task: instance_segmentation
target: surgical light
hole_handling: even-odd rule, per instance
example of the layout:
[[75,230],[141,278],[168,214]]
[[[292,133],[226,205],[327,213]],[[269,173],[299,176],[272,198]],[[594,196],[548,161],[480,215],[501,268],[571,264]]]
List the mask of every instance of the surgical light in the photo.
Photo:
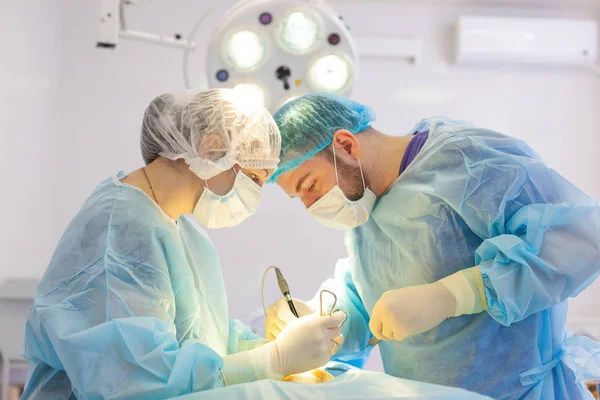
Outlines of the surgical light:
[[315,60],[309,67],[309,86],[315,91],[340,92],[348,85],[352,75],[351,66],[344,58],[336,55],[326,55]]
[[[241,0],[220,17],[209,42],[206,60],[206,74],[209,86],[215,88],[234,88],[243,97],[262,104],[273,112],[288,100],[314,91],[326,91],[349,95],[357,76],[358,64],[358,54],[349,29],[330,5],[324,0]],[[186,78],[186,87],[191,88],[187,63],[187,52],[184,61],[184,74]],[[195,38],[196,27],[188,37]]]
[[234,68],[240,71],[246,71],[257,67],[265,58],[266,52],[264,39],[260,35],[252,31],[247,30],[244,30],[233,33],[225,45],[225,52],[226,56]]
[[287,16],[279,26],[279,36],[280,42],[285,49],[293,53],[301,54],[311,50],[318,43],[319,29],[319,24],[313,14],[305,12],[293,12]]
[[242,83],[234,86],[233,89],[236,95],[240,101],[247,103],[252,103],[257,105],[264,106],[265,104],[265,94],[263,90],[259,85],[251,83]]

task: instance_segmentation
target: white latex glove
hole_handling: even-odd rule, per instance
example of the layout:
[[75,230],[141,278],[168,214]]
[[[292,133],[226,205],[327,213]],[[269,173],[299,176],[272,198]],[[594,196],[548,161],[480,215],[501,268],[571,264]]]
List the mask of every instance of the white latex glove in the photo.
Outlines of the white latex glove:
[[314,313],[291,321],[273,342],[276,348],[276,354],[272,359],[272,367],[274,371],[286,376],[300,373],[315,369],[326,364],[337,351],[338,346],[343,342],[340,325],[345,320],[345,313],[337,312],[332,315],[320,316]]
[[332,354],[336,354],[338,346],[342,344],[343,338],[340,334],[341,329],[339,326],[345,318],[345,313],[337,312],[332,315],[322,316],[315,314],[296,319],[288,324],[274,341],[249,351],[224,356],[222,373],[226,384],[230,385],[264,379],[281,379],[287,376],[305,372],[321,367],[329,361]]
[[[287,324],[297,319],[290,310],[287,301],[284,297],[281,297],[268,308],[265,320],[265,335],[267,341],[272,341],[279,336],[280,332],[284,329]],[[293,298],[295,308],[300,318],[314,313],[315,311],[309,304],[301,300]]]
[[457,306],[456,300],[452,293],[439,281],[434,283],[398,289],[385,292],[374,306],[369,326],[374,336],[381,340],[394,340],[401,341],[410,336],[422,333],[432,329],[448,318],[455,314]]

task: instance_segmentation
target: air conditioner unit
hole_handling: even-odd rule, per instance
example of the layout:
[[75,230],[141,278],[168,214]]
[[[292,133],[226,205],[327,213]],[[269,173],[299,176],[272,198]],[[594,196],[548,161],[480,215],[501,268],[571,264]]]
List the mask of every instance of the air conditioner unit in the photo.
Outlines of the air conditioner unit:
[[598,39],[597,22],[593,20],[577,20],[555,19],[464,16],[459,19],[458,26],[456,64],[547,64],[570,65],[593,65],[597,58],[597,43]]

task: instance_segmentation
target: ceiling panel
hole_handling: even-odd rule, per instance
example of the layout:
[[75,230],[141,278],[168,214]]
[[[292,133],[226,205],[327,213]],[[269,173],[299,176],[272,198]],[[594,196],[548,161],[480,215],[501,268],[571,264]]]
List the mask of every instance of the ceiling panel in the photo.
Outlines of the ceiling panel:
[[[600,9],[600,0],[369,0],[369,2],[396,3],[419,5],[451,6],[498,7],[511,7],[534,8],[572,8]],[[343,0],[346,2],[365,2],[368,0]]]

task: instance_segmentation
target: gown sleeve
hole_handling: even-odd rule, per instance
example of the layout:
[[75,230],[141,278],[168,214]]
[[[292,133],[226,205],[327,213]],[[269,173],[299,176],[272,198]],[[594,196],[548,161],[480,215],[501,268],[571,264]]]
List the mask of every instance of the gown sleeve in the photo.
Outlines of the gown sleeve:
[[[162,399],[202,390],[223,386],[223,379],[220,371],[223,366],[223,359],[210,348],[196,340],[187,340],[182,345],[178,343],[174,321],[173,295],[168,274],[150,265],[138,263],[108,250],[105,255],[81,273],[88,282],[82,290],[74,291],[57,304],[44,305],[43,296],[39,296],[29,318],[27,329],[26,352],[33,357],[43,359],[56,370],[64,370],[70,379],[74,394],[78,398]],[[69,290],[63,286],[54,290]]]
[[488,306],[487,312],[497,321],[506,326],[577,295],[594,281],[600,272],[600,204],[546,165],[537,154],[522,141],[483,129],[470,128],[446,139],[436,155],[440,161],[440,178],[436,185],[436,193],[440,193],[467,224],[483,241],[475,253],[475,264],[483,277],[485,300]]

